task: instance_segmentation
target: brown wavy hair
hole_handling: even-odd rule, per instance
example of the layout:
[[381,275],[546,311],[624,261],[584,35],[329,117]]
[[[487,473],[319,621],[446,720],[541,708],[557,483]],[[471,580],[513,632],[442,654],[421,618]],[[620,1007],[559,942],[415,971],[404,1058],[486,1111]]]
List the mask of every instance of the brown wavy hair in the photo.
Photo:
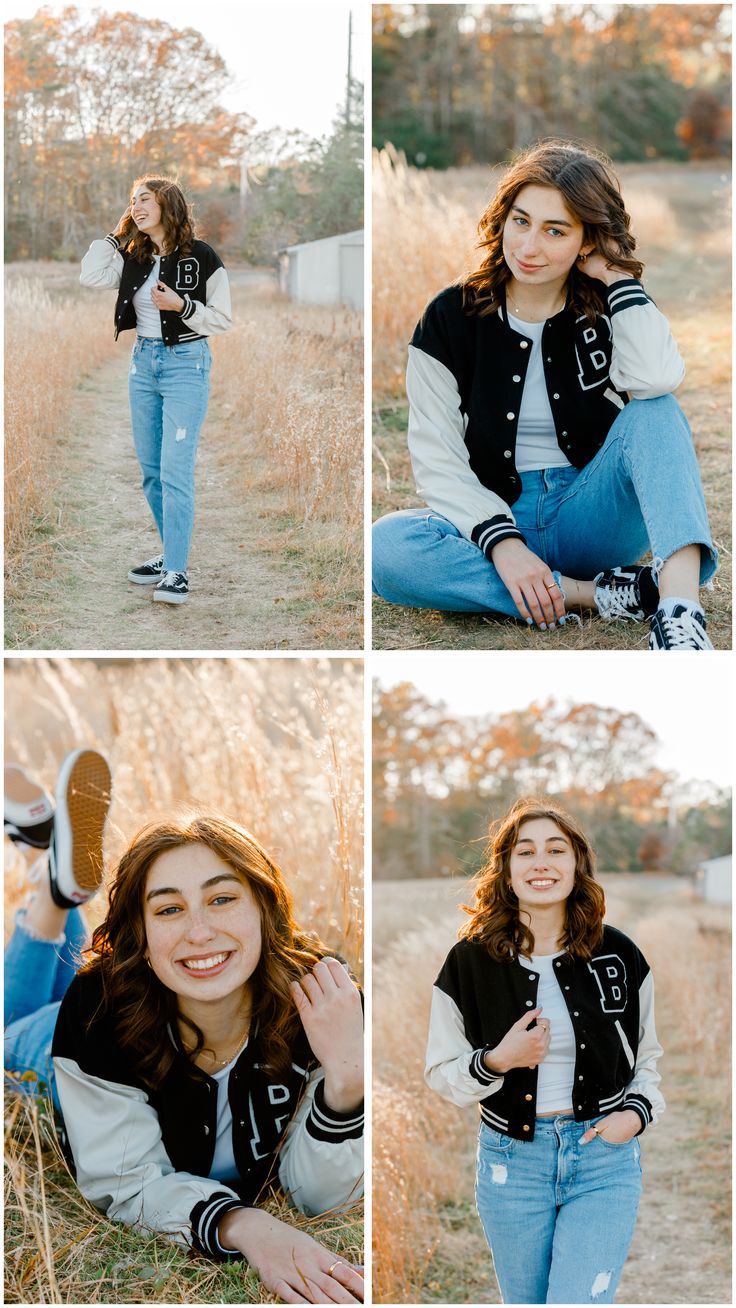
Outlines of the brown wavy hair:
[[101,1011],[112,1018],[120,1045],[130,1056],[143,1081],[155,1089],[162,1083],[175,1058],[174,1045],[161,1034],[181,1020],[193,1031],[196,1043],[190,1056],[193,1060],[204,1047],[204,1037],[198,1026],[178,1012],[177,996],[160,982],[146,961],[147,942],[144,921],[144,895],[148,872],[156,859],[166,851],[191,844],[201,844],[215,853],[247,884],[260,909],[262,941],[260,959],[251,979],[253,999],[252,1028],[257,1034],[260,1062],[280,1074],[291,1065],[293,1043],[302,1028],[289,988],[327,952],[318,937],[301,932],[294,919],[292,898],[278,867],[255,838],[243,828],[221,815],[208,814],[176,818],[144,827],[133,839],[114,872],[106,919],[94,930],[84,971],[95,971],[101,976],[103,992]]
[[554,804],[534,798],[521,798],[504,817],[491,823],[485,862],[474,879],[475,904],[461,906],[471,917],[460,930],[460,936],[484,944],[495,961],[502,961],[533,953],[535,942],[531,927],[521,920],[517,898],[509,883],[509,867],[511,854],[518,841],[521,824],[531,820],[546,818],[555,823],[572,844],[576,864],[573,888],[566,902],[565,925],[560,944],[570,955],[588,961],[602,937],[605,908],[604,892],[595,879],[595,855],[589,840],[575,819]]
[[[195,236],[195,227],[191,208],[177,182],[173,178],[152,176],[145,174],[135,180],[131,188],[131,197],[138,186],[145,184],[154,194],[161,209],[161,220],[164,231],[164,237],[162,253],[170,253],[178,249],[183,256],[191,253]],[[128,215],[121,226],[118,234],[121,247],[140,264],[152,264],[156,252],[151,238],[136,227],[132,215]]]
[[[479,267],[461,280],[464,310],[483,316],[495,311],[506,297],[504,289],[512,274],[503,256],[503,230],[509,212],[521,189],[529,184],[553,187],[561,193],[568,208],[583,226],[583,241],[608,260],[616,247],[621,253],[615,256],[615,264],[632,277],[641,278],[644,265],[634,257],[636,241],[630,229],[631,219],[624,206],[619,183],[610,160],[603,154],[564,140],[551,139],[537,143],[517,156],[509,166],[478,224],[479,249],[485,252]],[[606,303],[596,281],[584,274],[584,267],[575,262],[569,272],[567,285],[568,305],[591,322],[606,309]]]

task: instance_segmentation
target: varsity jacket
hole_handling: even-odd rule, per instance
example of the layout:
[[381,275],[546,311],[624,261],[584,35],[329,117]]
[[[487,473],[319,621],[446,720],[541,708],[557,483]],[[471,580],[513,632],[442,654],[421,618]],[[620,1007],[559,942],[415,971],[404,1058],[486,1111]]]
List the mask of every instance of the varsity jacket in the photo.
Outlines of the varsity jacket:
[[[217,253],[205,242],[194,240],[191,255],[179,255],[178,250],[160,258],[160,280],[185,300],[182,311],[160,310],[162,338],[167,347],[225,332],[232,324],[230,292],[226,270]],[[137,327],[133,297],[149,276],[153,263],[140,264],[123,249],[115,236],[109,233],[103,240],[94,240],[82,261],[80,280],[83,286],[118,289],[114,318],[116,340],[120,332]]]
[[[257,1031],[229,1073],[228,1092],[233,1121],[233,1151],[241,1182],[234,1188],[209,1177],[216,1143],[217,1082],[191,1065],[178,1045],[175,1061],[159,1090],[146,1088],[119,1047],[110,1017],[96,1017],[103,993],[99,974],[82,972],[74,978],[61,1004],[52,1045],[52,1057],[68,1147],[80,1192],[110,1218],[148,1232],[159,1232],[217,1259],[240,1256],[223,1249],[217,1238],[217,1222],[231,1209],[254,1205],[265,1182],[275,1176],[296,1207],[310,1215],[352,1202],[362,1194],[363,1152],[363,1109],[341,1114],[328,1107],[324,1095],[324,1072],[315,1061],[303,1032],[295,1048],[291,1068],[285,1076],[274,1076],[260,1063]],[[173,1039],[171,1032],[162,1032],[162,1039]]]
[[[454,285],[441,292],[428,306],[416,328],[410,345],[405,384],[410,405],[408,439],[417,490],[429,507],[450,520],[464,536],[479,546],[490,560],[493,547],[508,536],[523,539],[510,507],[521,494],[521,477],[515,462],[517,426],[532,340],[510,327],[504,305],[487,317],[463,312],[461,287]],[[613,421],[630,398],[649,399],[672,392],[684,378],[684,367],[666,320],[637,280],[626,278],[606,288],[607,310],[593,325],[567,307],[546,322],[541,336],[545,381],[559,447],[573,466],[583,468],[602,447]]]
[[[452,948],[434,984],[425,1074],[426,1083],[443,1097],[460,1106],[479,1104],[482,1120],[493,1129],[522,1141],[534,1139],[538,1068],[514,1068],[502,1076],[488,1071],[482,1056],[497,1046],[514,1023],[537,1004],[539,974],[515,961],[496,962],[482,944],[463,939]],[[656,1038],[653,1005],[653,981],[649,966],[636,945],[621,932],[607,925],[589,963],[564,954],[555,960],[554,971],[573,1025],[576,1047],[572,1112],[579,1122],[624,1109],[633,1109],[641,1120],[641,1131],[665,1109],[655,1063],[663,1052]]]

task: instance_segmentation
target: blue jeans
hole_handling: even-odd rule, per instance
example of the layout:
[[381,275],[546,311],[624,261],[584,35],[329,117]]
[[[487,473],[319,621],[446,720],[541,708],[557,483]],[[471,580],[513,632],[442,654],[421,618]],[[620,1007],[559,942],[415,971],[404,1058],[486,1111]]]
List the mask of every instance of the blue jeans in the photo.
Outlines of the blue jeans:
[[194,470],[199,433],[207,411],[211,362],[210,346],[205,339],[168,347],[162,341],[138,337],[132,352],[129,376],[129,395],[134,444],[143,475],[142,486],[162,541],[165,569],[178,572],[186,571],[194,519]]
[[640,1148],[638,1138],[620,1146],[607,1143],[600,1137],[581,1147],[578,1140],[598,1118],[581,1123],[566,1115],[555,1118],[537,1118],[533,1141],[518,1141],[481,1124],[476,1170],[476,1200],[479,1216],[491,1250],[503,1303],[611,1304],[633,1235],[641,1190]]
[[5,1029],[4,1066],[6,1071],[18,1075],[35,1074],[24,1081],[13,1080],[12,1084],[33,1094],[39,1090],[39,1082],[45,1083],[50,1090],[55,1107],[60,1110],[51,1060],[51,1046],[60,1003],[79,967],[87,935],[78,910],[73,909],[68,914],[64,937],[56,941],[38,940],[24,926],[24,910],[18,912],[14,931],[5,953],[4,974],[4,1015]]
[[[616,418],[600,451],[584,469],[559,468],[523,473],[521,495],[512,507],[518,525],[530,550],[559,572],[576,580],[590,580],[603,569],[633,563],[647,551],[664,560],[686,545],[701,545],[701,585],[708,581],[717,568],[717,553],[713,547],[697,462],[687,421],[672,395],[656,399],[631,401]],[[496,612],[518,618],[518,610],[491,561],[447,519],[429,509],[412,509],[391,514],[378,520],[373,527],[373,591],[389,602],[414,607],[466,612]]]

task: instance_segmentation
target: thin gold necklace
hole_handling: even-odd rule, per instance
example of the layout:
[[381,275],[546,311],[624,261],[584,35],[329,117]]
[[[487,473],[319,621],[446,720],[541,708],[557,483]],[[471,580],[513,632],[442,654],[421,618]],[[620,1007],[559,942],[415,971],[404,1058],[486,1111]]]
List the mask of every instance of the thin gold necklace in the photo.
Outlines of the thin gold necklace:
[[[518,316],[524,321],[535,322],[542,321],[552,316],[553,313],[546,313],[540,317],[538,314],[531,316],[525,311],[518,306],[507,290],[506,297]],[[565,300],[556,308],[554,308],[554,314],[564,307]]]
[[212,1062],[219,1067],[223,1067],[234,1060],[244,1048],[249,1036],[250,1027],[249,1023],[241,1040],[236,1050],[224,1059],[218,1059],[213,1057]]

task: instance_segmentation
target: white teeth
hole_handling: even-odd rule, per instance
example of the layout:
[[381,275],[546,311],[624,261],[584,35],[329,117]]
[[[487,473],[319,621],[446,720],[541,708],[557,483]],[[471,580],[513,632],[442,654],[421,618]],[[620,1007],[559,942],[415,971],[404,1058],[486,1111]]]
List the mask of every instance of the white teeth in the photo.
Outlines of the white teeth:
[[554,879],[537,879],[530,881],[531,885],[539,887],[544,887],[555,884]]
[[227,952],[211,956],[206,959],[185,959],[181,960],[184,966],[192,970],[207,971],[221,964],[228,956]]

